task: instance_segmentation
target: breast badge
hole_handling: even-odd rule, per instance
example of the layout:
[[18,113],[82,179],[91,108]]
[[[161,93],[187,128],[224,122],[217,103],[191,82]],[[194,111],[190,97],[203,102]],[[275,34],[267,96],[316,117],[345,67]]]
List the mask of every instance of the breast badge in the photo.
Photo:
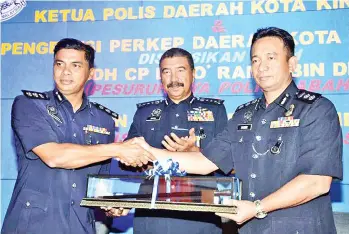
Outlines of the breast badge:
[[106,135],[110,135],[110,132],[105,128],[95,126],[91,125],[86,125],[88,126],[83,127],[83,131],[84,129],[85,133],[90,132],[102,134]]
[[294,119],[293,116],[289,116],[291,117],[279,117],[277,121],[271,121],[270,126],[270,128],[283,128],[294,127],[298,127],[300,123],[300,119]]
[[194,108],[191,110],[187,111],[187,117],[188,121],[205,122],[210,122],[214,121],[214,119],[213,112],[207,109],[208,108],[204,108],[198,107],[200,108]]
[[161,114],[162,110],[158,108],[156,109],[154,109],[150,115],[151,116],[147,117],[146,121],[159,121],[161,118]]
[[58,112],[56,108],[56,107],[49,105],[47,105],[46,108],[49,115],[57,122],[61,124],[63,124],[63,122],[58,114]]

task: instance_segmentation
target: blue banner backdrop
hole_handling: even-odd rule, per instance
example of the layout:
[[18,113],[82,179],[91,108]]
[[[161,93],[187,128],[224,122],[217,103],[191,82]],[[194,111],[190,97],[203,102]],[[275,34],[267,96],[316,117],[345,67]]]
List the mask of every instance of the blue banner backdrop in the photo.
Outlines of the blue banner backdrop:
[[[299,66],[294,78],[299,87],[321,93],[334,102],[340,118],[344,137],[344,179],[333,183],[331,192],[334,210],[340,212],[349,212],[349,72],[349,0],[323,0],[219,1],[41,1],[6,0],[1,2],[1,146],[1,224],[7,208],[17,174],[17,169],[10,118],[11,105],[15,96],[21,94],[21,89],[43,91],[53,89],[52,68],[53,49],[57,41],[65,37],[73,37],[91,44],[97,51],[96,59],[97,71],[94,80],[87,85],[85,90],[92,100],[107,106],[120,114],[120,118],[116,123],[118,130],[115,141],[121,141],[125,138],[135,112],[137,103],[157,99],[163,99],[163,93],[159,78],[158,64],[159,58],[163,52],[172,47],[181,47],[191,52],[194,56],[197,74],[194,89],[197,96],[220,98],[225,100],[228,114],[231,118],[236,107],[260,95],[260,91],[251,78],[249,54],[252,34],[260,27],[275,26],[285,29],[292,33],[296,42],[296,53],[299,60]],[[114,225],[123,232],[132,233],[132,215],[117,220]],[[118,173],[117,164],[113,162],[113,172]]]

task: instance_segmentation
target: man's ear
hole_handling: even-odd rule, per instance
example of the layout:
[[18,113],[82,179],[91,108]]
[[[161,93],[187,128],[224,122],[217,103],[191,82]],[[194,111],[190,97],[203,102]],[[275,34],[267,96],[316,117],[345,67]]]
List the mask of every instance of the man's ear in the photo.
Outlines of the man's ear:
[[88,81],[89,80],[90,80],[94,78],[95,74],[95,68],[90,68],[89,73]]
[[194,80],[195,80],[196,72],[195,67],[192,71],[193,79]]
[[291,56],[293,57],[289,58],[288,62],[289,66],[289,70],[291,74],[292,73],[296,71],[298,63],[298,60],[296,56]]

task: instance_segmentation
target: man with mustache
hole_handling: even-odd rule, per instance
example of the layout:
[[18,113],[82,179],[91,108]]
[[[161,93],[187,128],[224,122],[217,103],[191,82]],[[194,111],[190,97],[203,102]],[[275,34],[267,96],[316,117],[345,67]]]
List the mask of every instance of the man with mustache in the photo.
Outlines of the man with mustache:
[[[213,138],[216,135],[224,129],[227,123],[227,115],[225,107],[222,100],[207,98],[199,98],[194,96],[192,92],[192,86],[195,75],[194,62],[191,54],[186,50],[179,48],[172,48],[164,53],[159,62],[161,79],[164,89],[168,97],[164,100],[151,101],[139,104],[129,131],[127,139],[142,136],[152,146],[161,149],[166,149],[169,151],[198,151],[209,143]],[[210,234],[221,233],[220,222],[220,218],[216,217],[212,214],[204,213],[199,216],[193,212],[183,212],[152,210],[136,210],[134,222],[134,233],[157,233],[162,234],[189,233],[193,234],[198,233],[205,233]]]
[[342,133],[336,109],[332,102],[320,94],[299,89],[291,77],[297,66],[297,59],[294,54],[295,43],[291,34],[281,28],[271,27],[260,29],[253,35],[250,56],[253,76],[257,84],[264,92],[261,97],[239,106],[235,112],[233,118],[229,120],[227,128],[211,141],[207,147],[200,152],[183,153],[179,152],[165,152],[149,146],[140,138],[143,146],[159,159],[170,158],[178,162],[181,169],[191,173],[200,174],[207,174],[219,168],[226,173],[230,172],[234,167],[237,177],[243,180],[242,201],[230,200],[229,204],[237,206],[238,214],[217,214],[235,221],[240,225],[239,233],[246,234],[262,233],[267,234],[294,234],[298,233],[313,234],[336,234],[329,192],[333,178],[342,179],[343,175],[342,155],[343,147]]

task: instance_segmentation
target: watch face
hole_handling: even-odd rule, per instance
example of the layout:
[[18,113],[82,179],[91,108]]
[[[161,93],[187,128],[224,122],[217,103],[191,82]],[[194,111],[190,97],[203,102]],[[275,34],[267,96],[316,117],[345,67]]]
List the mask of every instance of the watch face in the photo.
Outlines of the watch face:
[[258,212],[256,215],[257,218],[260,219],[264,218],[268,215],[267,214],[266,212]]
[[261,219],[266,217],[267,216],[267,212],[263,211],[262,209],[260,200],[256,200],[255,202],[254,200],[254,203],[256,206],[257,211],[256,218]]

